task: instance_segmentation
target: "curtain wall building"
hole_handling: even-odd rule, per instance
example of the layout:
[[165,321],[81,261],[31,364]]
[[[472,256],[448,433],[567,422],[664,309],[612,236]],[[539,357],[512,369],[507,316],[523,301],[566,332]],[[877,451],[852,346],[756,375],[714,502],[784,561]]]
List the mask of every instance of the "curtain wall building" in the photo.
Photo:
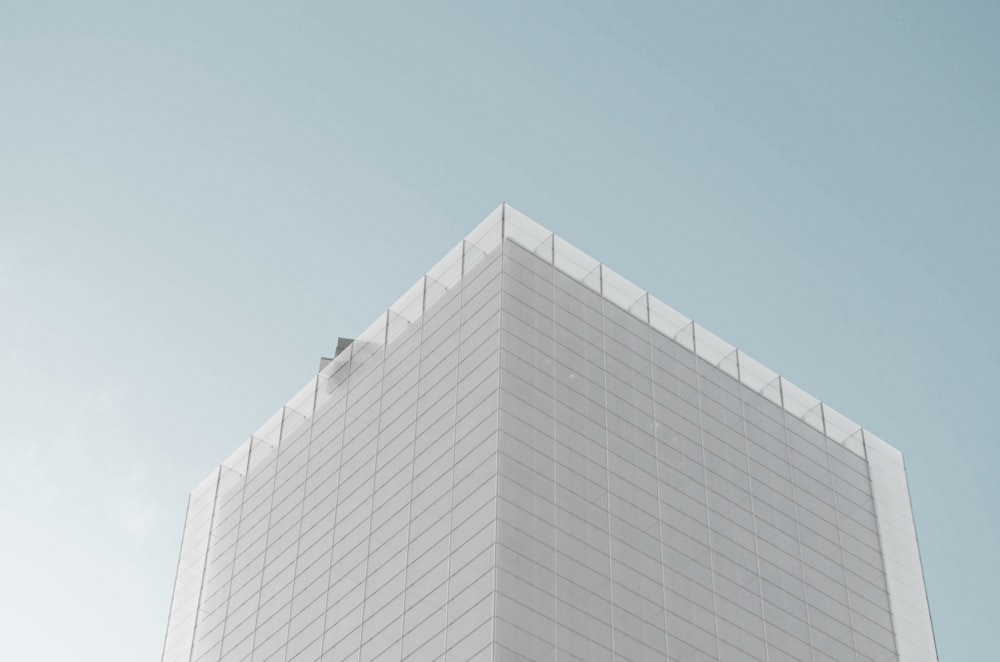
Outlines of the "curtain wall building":
[[509,207],[501,206],[314,378],[191,494],[163,654],[163,662],[520,660],[929,662],[937,659],[902,459],[897,450]]

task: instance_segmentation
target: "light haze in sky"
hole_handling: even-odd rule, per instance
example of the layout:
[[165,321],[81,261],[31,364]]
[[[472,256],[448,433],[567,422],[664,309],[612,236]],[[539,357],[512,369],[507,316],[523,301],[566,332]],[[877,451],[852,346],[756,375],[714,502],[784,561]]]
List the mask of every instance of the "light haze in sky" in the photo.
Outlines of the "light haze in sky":
[[0,627],[0,659],[21,662],[154,662],[160,659],[188,492],[308,380],[339,337],[358,334],[503,200],[904,451],[940,658],[955,661],[995,660],[1000,607],[1000,445],[997,432],[1000,307],[1000,46],[1000,4],[993,2],[631,2],[268,3],[0,2]]

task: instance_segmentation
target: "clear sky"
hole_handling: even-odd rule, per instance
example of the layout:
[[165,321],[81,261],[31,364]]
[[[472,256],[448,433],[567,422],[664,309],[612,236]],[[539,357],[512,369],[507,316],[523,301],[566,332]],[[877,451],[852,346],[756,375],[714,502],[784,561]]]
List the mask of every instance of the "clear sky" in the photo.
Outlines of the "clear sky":
[[1000,306],[1000,218],[1000,4],[993,2],[499,2],[89,3],[0,0],[0,563],[0,659],[21,662],[156,662],[161,653],[188,492],[307,381],[340,335],[355,336],[492,209],[504,200],[901,449],[905,456],[941,660],[994,660],[1000,611],[1000,445],[997,432]]

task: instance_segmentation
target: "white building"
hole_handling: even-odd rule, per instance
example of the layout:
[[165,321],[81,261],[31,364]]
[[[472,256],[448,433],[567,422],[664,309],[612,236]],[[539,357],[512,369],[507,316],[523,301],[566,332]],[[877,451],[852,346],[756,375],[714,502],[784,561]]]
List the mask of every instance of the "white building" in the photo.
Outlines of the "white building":
[[191,494],[163,658],[164,662],[276,661],[586,660],[932,661],[937,660],[901,453],[514,210],[502,205],[312,380]]

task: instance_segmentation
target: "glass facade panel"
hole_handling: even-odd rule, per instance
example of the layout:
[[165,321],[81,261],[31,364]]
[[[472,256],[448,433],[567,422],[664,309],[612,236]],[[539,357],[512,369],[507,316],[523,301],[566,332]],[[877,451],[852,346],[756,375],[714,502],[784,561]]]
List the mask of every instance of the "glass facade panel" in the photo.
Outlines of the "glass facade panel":
[[510,240],[547,262],[551,264],[553,260],[553,234],[548,230],[509,206],[505,206],[504,217],[504,238]]
[[554,263],[558,270],[576,281],[583,284],[591,290],[600,293],[601,289],[600,263],[571,244],[555,236],[554,241]]
[[689,350],[694,349],[693,323],[688,319],[667,305],[650,295],[648,299],[649,321],[651,327],[660,334],[676,342],[683,347]]
[[609,268],[603,265],[601,267],[602,292],[606,300],[631,313],[644,322],[648,322],[648,306],[646,300],[646,292]]
[[733,378],[739,378],[736,358],[736,349],[714,334],[708,331],[699,325],[694,324],[694,348],[698,356],[711,365],[720,369]]

